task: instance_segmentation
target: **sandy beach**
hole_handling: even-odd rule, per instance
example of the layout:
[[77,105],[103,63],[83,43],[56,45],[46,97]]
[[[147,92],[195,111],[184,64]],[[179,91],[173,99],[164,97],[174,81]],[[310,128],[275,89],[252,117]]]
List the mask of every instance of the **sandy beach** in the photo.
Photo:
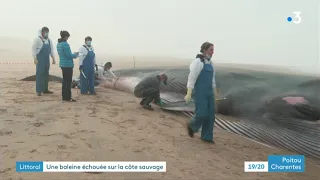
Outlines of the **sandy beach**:
[[[261,179],[316,180],[319,175],[320,168],[312,163],[306,162],[306,173],[244,173],[244,161],[266,161],[269,154],[293,154],[284,150],[269,148],[240,136],[215,128],[215,145],[205,144],[199,140],[199,136],[193,139],[189,138],[185,129],[186,117],[172,114],[165,112],[158,108],[152,112],[143,110],[138,103],[140,101],[130,94],[97,87],[98,96],[80,96],[75,88],[72,92],[74,98],[79,100],[75,103],[61,102],[61,84],[50,82],[49,87],[55,94],[37,97],[35,93],[35,82],[17,81],[24,77],[35,74],[35,68],[33,64],[14,65],[10,64],[0,64],[0,153],[0,180],[81,179],[91,180],[124,179],[188,179],[192,180],[217,179],[249,179],[254,180]],[[80,173],[15,173],[15,161],[167,161],[167,172],[163,173],[102,173],[98,174]],[[60,68],[56,65],[51,68],[50,74],[60,75]]]

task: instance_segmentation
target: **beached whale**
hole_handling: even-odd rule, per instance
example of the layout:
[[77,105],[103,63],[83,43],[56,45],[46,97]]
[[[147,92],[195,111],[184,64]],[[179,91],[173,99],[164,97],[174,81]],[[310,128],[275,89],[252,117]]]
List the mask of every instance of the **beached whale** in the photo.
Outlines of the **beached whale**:
[[[242,70],[233,68],[217,67],[216,79],[218,88],[220,89],[220,96],[225,98],[218,102],[219,112],[217,116],[215,125],[221,128],[247,137],[269,145],[288,149],[297,153],[306,155],[320,161],[320,80],[314,77],[305,76],[287,75],[276,73]],[[133,93],[134,87],[145,77],[162,73],[168,74],[168,85],[161,85],[161,98],[167,103],[161,108],[171,111],[179,112],[190,117],[193,115],[194,108],[194,104],[186,104],[184,101],[186,90],[187,79],[189,71],[187,67],[170,69],[155,68],[143,69],[125,69],[114,71],[120,78],[115,84],[108,80],[102,84],[106,87]],[[235,117],[240,120],[237,122],[230,122],[226,116]],[[224,114],[223,119],[219,114]]]
[[[62,77],[51,75],[49,75],[49,81],[54,82],[62,82]],[[31,75],[33,76],[24,77],[26,78],[21,79],[21,81],[35,81],[36,79],[36,75]]]

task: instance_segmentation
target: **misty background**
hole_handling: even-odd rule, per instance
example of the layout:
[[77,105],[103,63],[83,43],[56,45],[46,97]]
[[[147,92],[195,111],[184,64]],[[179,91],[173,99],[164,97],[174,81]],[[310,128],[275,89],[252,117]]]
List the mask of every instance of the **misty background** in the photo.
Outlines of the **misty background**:
[[[9,1],[1,0],[0,13],[1,22],[0,35],[0,61],[16,59],[32,62],[31,49],[32,42],[37,35],[39,29],[44,26],[49,27],[51,40],[56,45],[60,30],[68,30],[71,35],[69,42],[73,51],[77,51],[83,43],[86,36],[91,36],[93,40],[93,45],[97,54],[98,61],[121,61],[122,58],[115,59],[114,57],[132,58],[132,56],[139,57],[145,57],[146,62],[154,63],[171,59],[171,63],[178,61],[187,65],[199,52],[201,44],[207,40],[215,44],[215,51],[214,60],[218,63],[251,64],[261,64],[283,66],[315,73],[320,70],[320,1],[316,0],[258,0],[146,0],[57,0],[53,1],[43,0],[13,0]],[[300,11],[302,19],[300,24],[286,21],[288,16],[294,17],[293,12]]]

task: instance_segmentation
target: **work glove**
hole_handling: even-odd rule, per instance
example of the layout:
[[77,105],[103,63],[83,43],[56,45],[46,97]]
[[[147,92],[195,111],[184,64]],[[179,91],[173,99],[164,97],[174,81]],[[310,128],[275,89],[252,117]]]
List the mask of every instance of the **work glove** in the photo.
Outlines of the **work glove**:
[[82,71],[83,69],[83,65],[80,65],[79,70]]
[[158,105],[163,106],[164,104],[164,102],[160,99],[158,103]]
[[37,65],[38,63],[38,61],[35,57],[34,59],[34,64]]
[[185,99],[185,101],[187,104],[190,103],[191,99],[192,91],[193,89],[192,88],[188,88],[187,93],[184,99]]

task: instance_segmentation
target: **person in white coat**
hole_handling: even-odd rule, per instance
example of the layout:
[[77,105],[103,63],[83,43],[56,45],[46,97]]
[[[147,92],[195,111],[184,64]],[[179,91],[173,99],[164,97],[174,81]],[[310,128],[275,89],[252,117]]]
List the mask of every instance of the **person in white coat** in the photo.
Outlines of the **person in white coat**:
[[34,41],[32,47],[32,55],[34,59],[34,63],[36,66],[36,91],[38,96],[41,96],[41,93],[46,94],[52,94],[53,92],[48,89],[49,76],[50,62],[50,55],[52,59],[52,64],[56,64],[55,63],[54,47],[52,42],[49,38],[49,30],[47,27],[43,27],[39,32],[38,36]]
[[202,125],[201,139],[206,142],[214,143],[213,138],[213,130],[215,119],[215,96],[218,96],[216,87],[215,76],[215,69],[213,64],[211,58],[214,52],[214,44],[207,42],[202,44],[200,51],[202,53],[197,55],[195,60],[193,60],[190,66],[190,72],[188,77],[187,90],[187,95],[185,96],[185,100],[188,104],[193,96],[195,103],[195,114],[191,121],[187,124],[188,130],[189,137],[193,137],[195,132],[197,132]]
[[96,70],[95,75],[96,73],[96,79],[101,80],[105,79],[111,75],[112,78],[116,80],[119,78],[112,72],[111,67],[112,69],[112,63],[110,62],[106,62],[108,63],[105,63],[101,66],[96,65]]
[[[118,80],[118,77],[113,73],[111,69],[112,68],[112,64],[111,62],[107,62],[102,65],[95,65],[95,77],[94,86],[98,86],[99,85],[101,80],[105,80],[109,78],[109,77],[113,78],[114,81]],[[73,88],[78,87],[79,89],[81,88],[81,84],[80,77],[73,77],[72,86]]]

